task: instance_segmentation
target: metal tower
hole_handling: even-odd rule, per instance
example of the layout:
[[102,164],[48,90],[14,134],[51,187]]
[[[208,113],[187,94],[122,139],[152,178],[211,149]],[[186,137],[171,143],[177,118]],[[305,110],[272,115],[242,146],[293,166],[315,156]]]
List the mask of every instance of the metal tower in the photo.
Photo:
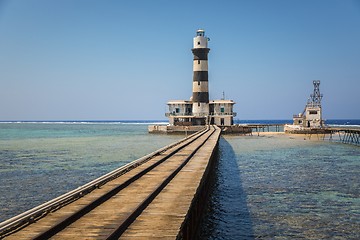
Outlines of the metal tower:
[[309,99],[308,100],[307,106],[317,107],[321,107],[321,101],[323,96],[320,92],[319,85],[320,87],[320,80],[315,80],[313,81],[314,89],[313,94],[311,94]]

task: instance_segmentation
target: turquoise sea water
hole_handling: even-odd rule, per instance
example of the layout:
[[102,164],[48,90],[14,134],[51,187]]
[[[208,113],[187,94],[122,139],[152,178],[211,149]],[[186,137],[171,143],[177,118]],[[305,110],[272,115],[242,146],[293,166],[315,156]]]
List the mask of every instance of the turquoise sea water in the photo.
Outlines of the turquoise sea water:
[[185,136],[158,135],[148,134],[147,129],[147,124],[95,123],[0,123],[0,222],[80,186],[108,172],[180,139]]
[[[214,183],[206,215],[202,224],[201,239],[360,239],[360,147],[356,146],[278,134],[258,136],[223,136],[220,141],[218,164],[214,176]],[[147,123],[92,122],[76,123],[0,123],[0,222],[73,189],[124,164],[184,137],[180,135],[155,135],[147,133]]]
[[360,239],[360,147],[356,146],[308,139],[304,137],[274,134],[261,136],[224,136],[220,141],[218,169],[214,173],[215,181],[208,208],[206,217],[202,227],[201,239]]

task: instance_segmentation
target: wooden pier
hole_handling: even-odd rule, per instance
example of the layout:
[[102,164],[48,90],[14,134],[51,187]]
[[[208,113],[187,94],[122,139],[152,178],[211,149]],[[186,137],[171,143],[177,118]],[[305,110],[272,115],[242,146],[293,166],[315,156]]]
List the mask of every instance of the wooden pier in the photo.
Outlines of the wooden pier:
[[211,173],[221,131],[217,126],[209,126],[204,130],[196,133],[172,145],[168,146],[109,173],[75,190],[8,220],[0,224],[0,238],[10,239],[120,239],[195,239],[197,227],[207,195],[208,180]]
[[324,135],[324,140],[327,135],[330,141],[334,140],[336,135],[338,136],[338,140],[343,143],[351,144],[356,145],[360,145],[360,128],[349,128],[345,127],[337,128],[327,127],[329,128],[325,128]]
[[285,124],[246,124],[247,127],[252,129],[252,132],[257,132],[255,133],[264,132],[269,132],[273,131],[274,132],[278,132],[283,131],[284,125]]
[[290,131],[287,133],[294,134],[303,134],[307,135],[309,139],[313,137],[314,135],[319,139],[323,139],[323,140],[327,139],[330,141],[336,141],[348,144],[359,145],[360,145],[360,128],[339,127],[333,128],[335,127],[324,127],[320,128],[310,128],[298,130]]

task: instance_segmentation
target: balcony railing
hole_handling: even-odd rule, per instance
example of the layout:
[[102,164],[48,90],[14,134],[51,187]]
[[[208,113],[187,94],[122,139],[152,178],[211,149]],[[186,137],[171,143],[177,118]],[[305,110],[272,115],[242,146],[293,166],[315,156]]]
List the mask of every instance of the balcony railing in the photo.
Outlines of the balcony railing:
[[[203,114],[199,113],[195,114],[191,113],[182,113],[168,112],[164,114],[166,117],[175,116],[191,116],[200,117],[204,117],[208,116],[208,114]],[[237,113],[235,112],[229,112],[231,113],[223,112],[213,112],[209,114],[209,116],[228,116],[232,115],[233,117],[237,116]]]
[[172,116],[191,116],[194,114],[190,113],[178,113],[172,112],[169,112],[165,113],[166,118],[167,117]]
[[209,116],[220,116],[229,115],[233,115],[234,117],[238,114],[235,112],[228,112],[230,113],[226,112],[214,112],[209,114],[211,115]]

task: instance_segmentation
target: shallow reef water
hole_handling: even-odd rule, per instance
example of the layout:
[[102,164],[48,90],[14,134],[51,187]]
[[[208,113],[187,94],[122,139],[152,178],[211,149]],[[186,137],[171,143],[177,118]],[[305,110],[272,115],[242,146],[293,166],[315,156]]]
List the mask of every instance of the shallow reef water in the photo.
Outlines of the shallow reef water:
[[[213,180],[209,198],[198,239],[360,239],[360,147],[356,146],[314,139],[298,136],[275,133],[271,134],[260,133],[260,136],[233,136],[225,135],[220,138],[218,155],[216,167],[212,173]],[[0,222],[78,187],[110,171],[184,137],[184,135],[156,135],[147,133],[147,124],[131,123],[53,123],[0,123]]]
[[206,217],[202,224],[200,239],[360,239],[360,187],[360,148],[357,146],[313,140],[297,136],[292,136],[283,134],[265,135],[261,136],[226,136],[220,139],[219,154],[217,170],[214,174],[215,179],[206,213]]

